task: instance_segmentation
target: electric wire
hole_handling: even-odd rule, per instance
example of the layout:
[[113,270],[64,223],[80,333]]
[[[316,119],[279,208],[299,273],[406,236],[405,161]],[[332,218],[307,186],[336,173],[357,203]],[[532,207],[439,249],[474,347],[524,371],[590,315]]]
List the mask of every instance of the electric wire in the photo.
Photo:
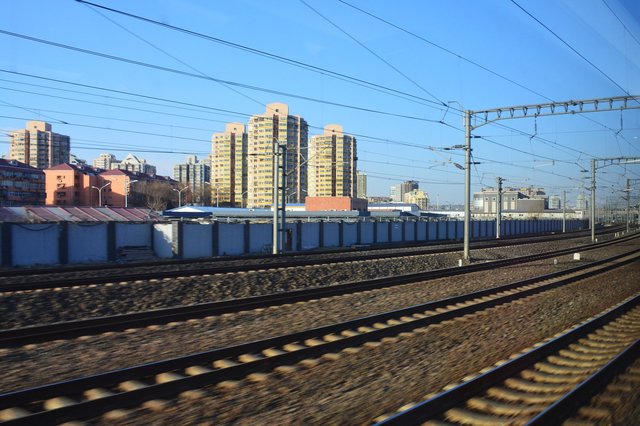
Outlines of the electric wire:
[[528,87],[509,78],[474,61],[447,48],[429,40],[424,37],[419,35],[416,33],[380,17],[368,11],[354,5],[344,0],[338,0],[339,2],[360,12],[368,16],[415,38],[470,64],[521,88],[527,91],[551,102],[554,102],[554,100]]
[[517,7],[549,32],[556,38],[560,41],[573,52],[590,65],[617,87],[624,93],[629,96],[632,95],[605,72],[578,51],[555,32],[523,7],[514,0],[509,0]]
[[145,17],[113,8],[83,0],[75,0],[79,3],[96,8],[98,8],[145,22],[163,27],[173,31],[179,32],[200,38],[254,54],[318,73],[322,75],[327,75],[343,81],[347,81],[363,87],[367,87],[408,100],[416,101],[423,104],[426,103],[440,105],[438,102],[386,86],[314,65],[244,45],[208,35],[184,28],[171,25]]
[[367,46],[341,27],[307,3],[305,0],[298,0],[304,5],[324,20],[349,38],[389,67],[408,81],[440,103],[441,106],[447,107],[447,104],[429,91],[413,79],[392,64]]
[[156,70],[218,83],[223,83],[232,86],[282,96],[348,109],[387,116],[437,124],[442,124],[439,120],[431,119],[403,114],[395,113],[364,107],[319,99],[311,97],[242,83],[201,75],[163,66],[104,53],[43,39],[0,29],[0,34],[6,35],[56,47],[102,58]]

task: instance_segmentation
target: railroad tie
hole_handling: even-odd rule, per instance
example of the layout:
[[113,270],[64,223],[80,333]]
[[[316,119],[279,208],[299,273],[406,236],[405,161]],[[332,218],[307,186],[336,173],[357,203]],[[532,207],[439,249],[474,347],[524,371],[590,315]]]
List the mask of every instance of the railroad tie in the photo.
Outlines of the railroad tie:
[[0,411],[0,421],[7,421],[16,419],[30,415],[31,413],[25,409],[20,407],[11,407],[1,410]]

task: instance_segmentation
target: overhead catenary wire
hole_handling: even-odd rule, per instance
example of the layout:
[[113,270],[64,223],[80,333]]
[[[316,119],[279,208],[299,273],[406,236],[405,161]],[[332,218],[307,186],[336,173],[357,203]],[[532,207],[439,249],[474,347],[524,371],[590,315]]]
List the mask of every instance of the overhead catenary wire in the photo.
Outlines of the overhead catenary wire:
[[603,3],[607,8],[614,16],[622,26],[624,29],[635,41],[637,43],[640,45],[640,40],[631,32],[620,18],[613,10],[607,2],[606,0],[602,0]]
[[170,30],[193,36],[253,54],[271,59],[338,79],[369,88],[416,102],[436,105],[439,107],[440,103],[438,102],[380,84],[369,81],[325,68],[310,64],[302,61],[296,60],[238,43],[233,42],[184,28],[172,25],[118,9],[83,0],[75,0],[78,2],[94,8],[98,8],[151,24],[160,26]]
[[449,49],[411,31],[362,8],[356,6],[344,0],[337,0],[341,3],[368,16],[381,22],[430,45],[453,56],[489,73],[521,88],[529,92],[547,100],[553,102],[554,100],[532,89],[505,76],[500,73]]
[[447,107],[447,103],[444,102],[398,68],[371,49],[333,21],[321,13],[303,0],[298,0],[312,11],[352,40],[360,46],[378,59],[404,78],[437,101],[438,101],[441,106]]
[[513,0],[509,0],[528,16],[544,28],[556,38],[560,41],[568,48],[601,74],[618,88],[626,95],[631,96],[631,94],[605,72],[590,60],[587,58],[550,28],[526,9],[520,5],[517,1]]
[[[357,11],[396,29],[438,49],[481,69],[527,91],[543,98],[551,102],[555,102],[553,99],[539,92],[534,90],[529,87],[499,73],[449,49],[403,27],[362,8],[356,6],[344,0],[337,0],[341,3]],[[604,124],[587,116],[581,114],[580,116],[587,120],[598,124],[611,131],[615,131]],[[635,149],[639,149],[631,144],[627,139],[623,137],[626,142]],[[514,129],[501,123],[502,126],[513,130]],[[605,0],[602,1],[606,4]],[[457,112],[461,112],[459,109]]]
[[432,119],[404,114],[394,113],[370,108],[330,101],[262,87],[202,75],[154,64],[95,51],[26,35],[0,29],[0,34],[2,34],[56,47],[102,58],[156,70],[218,83],[223,83],[228,85],[271,94],[309,101],[322,104],[369,113],[436,124],[443,124],[440,120]]

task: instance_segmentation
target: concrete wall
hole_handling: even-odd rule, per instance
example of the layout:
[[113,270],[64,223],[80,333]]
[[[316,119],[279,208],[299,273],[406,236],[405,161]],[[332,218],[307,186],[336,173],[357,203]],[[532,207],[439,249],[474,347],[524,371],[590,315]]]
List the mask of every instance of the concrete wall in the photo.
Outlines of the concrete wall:
[[90,224],[80,224],[70,223],[68,226],[68,263],[105,262],[109,260],[108,244],[104,243],[108,240],[108,227],[106,223]]
[[[15,266],[69,264],[115,260],[117,248],[125,246],[152,246],[157,258],[196,258],[255,253],[272,253],[272,225],[268,223],[219,223],[205,224],[177,221],[169,223],[90,223],[15,224],[4,223],[0,226],[1,240],[0,260],[4,266]],[[372,221],[352,223],[289,221],[287,225],[287,251],[303,251],[326,247],[331,247],[419,241],[460,240],[464,238],[464,221],[440,221],[436,222],[412,221]],[[562,220],[503,220],[501,236],[505,237],[562,231]],[[494,238],[496,229],[496,222],[492,220],[471,222],[472,238]],[[567,232],[588,228],[587,221],[567,220]]]
[[195,223],[184,223],[183,228],[183,241],[182,258],[194,258],[214,256],[213,250],[212,233],[212,225]]
[[152,246],[152,229],[148,224],[142,223],[115,223],[115,238],[116,248],[127,246]]
[[14,224],[11,228],[12,254],[12,264],[16,266],[39,265],[50,265],[59,263],[59,233],[57,224]]
[[164,223],[160,224],[153,224],[153,249],[157,257],[164,258],[173,258],[173,251],[172,247],[173,243],[172,227],[172,223]]
[[251,231],[250,234],[250,239],[249,248],[251,253],[266,253],[264,254],[272,253],[272,225],[267,223],[261,223],[259,224],[254,224],[250,226]]
[[245,225],[243,224],[229,223],[218,223],[219,231],[218,235],[219,237],[219,242],[218,255],[240,255],[245,253],[245,235],[244,231]]

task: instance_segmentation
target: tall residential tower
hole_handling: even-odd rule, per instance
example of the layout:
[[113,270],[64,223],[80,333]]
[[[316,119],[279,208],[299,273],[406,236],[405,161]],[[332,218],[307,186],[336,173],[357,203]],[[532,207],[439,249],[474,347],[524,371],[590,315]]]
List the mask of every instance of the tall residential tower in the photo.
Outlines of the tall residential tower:
[[247,207],[247,135],[244,124],[238,123],[227,123],[225,132],[215,133],[212,138],[211,169],[211,200],[215,200],[216,206],[241,207]]
[[272,103],[267,105],[265,113],[251,116],[249,123],[248,155],[247,164],[247,207],[254,208],[270,207],[273,203],[274,144],[286,145],[286,188],[287,202],[297,203],[304,202],[307,189],[307,158],[308,126],[306,121],[299,116],[289,115],[288,105],[281,103]]
[[51,124],[41,121],[28,121],[25,129],[15,130],[10,132],[10,158],[39,169],[45,169],[59,164],[68,163],[70,159],[70,137],[65,135],[58,134],[51,131]]
[[335,124],[325,125],[323,135],[312,136],[309,146],[308,188],[309,196],[318,197],[356,197],[356,163],[357,159],[356,144],[356,139],[352,136],[344,134],[342,126]]

